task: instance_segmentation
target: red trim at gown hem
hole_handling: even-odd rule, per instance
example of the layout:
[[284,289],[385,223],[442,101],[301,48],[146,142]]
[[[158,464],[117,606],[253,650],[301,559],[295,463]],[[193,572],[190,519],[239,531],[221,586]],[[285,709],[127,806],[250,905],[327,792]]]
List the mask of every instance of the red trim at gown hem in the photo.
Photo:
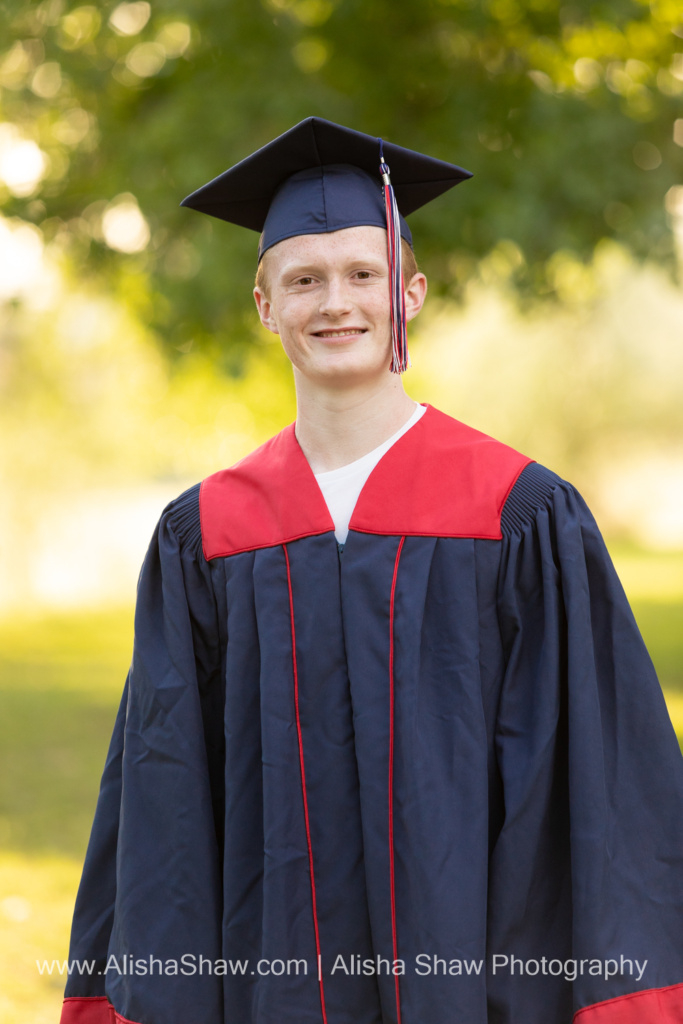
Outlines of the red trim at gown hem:
[[[115,1011],[106,996],[98,996],[94,997],[68,997],[64,1000],[61,1017],[60,1024],[118,1024]],[[123,1017],[117,1019],[123,1022]]]
[[617,997],[580,1009],[574,1016],[574,1024],[683,1024],[683,983],[662,988],[645,990]]

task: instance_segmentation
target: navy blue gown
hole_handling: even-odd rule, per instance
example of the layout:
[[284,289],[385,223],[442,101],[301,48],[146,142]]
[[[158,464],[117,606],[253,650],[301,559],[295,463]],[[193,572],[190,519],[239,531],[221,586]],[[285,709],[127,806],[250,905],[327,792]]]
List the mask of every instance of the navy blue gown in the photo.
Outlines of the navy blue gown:
[[573,487],[524,456],[431,407],[383,456],[363,487],[343,547],[291,425],[241,462],[182,494],[163,513],[143,565],[138,588],[133,658],[108,755],[74,917],[70,957],[82,965],[68,979],[62,1024],[570,1024],[679,1024],[683,1019],[683,762],[655,673],[594,520]]

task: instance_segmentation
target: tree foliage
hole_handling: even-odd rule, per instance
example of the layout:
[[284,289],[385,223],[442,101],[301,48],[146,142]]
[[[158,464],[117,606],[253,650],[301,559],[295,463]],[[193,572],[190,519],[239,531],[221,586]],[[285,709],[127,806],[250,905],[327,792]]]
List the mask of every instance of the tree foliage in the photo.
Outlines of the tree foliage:
[[32,222],[87,275],[105,278],[163,338],[170,352],[193,345],[214,351],[235,371],[249,335],[256,235],[178,207],[183,196],[301,119],[313,113],[463,165],[476,177],[411,218],[418,257],[438,291],[455,294],[481,258],[497,247],[519,289],[535,294],[553,291],[548,264],[560,249],[587,261],[602,237],[617,238],[639,256],[671,263],[674,248],[664,200],[683,169],[683,16],[680,0],[575,0],[284,0],[197,0],[67,5],[61,0],[16,3],[5,0],[0,9],[7,45],[0,59],[0,194],[5,216]]

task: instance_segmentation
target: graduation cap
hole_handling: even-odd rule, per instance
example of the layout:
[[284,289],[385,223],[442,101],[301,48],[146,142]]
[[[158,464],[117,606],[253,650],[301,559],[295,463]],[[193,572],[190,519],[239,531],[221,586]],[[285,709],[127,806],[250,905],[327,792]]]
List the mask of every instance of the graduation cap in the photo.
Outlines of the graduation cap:
[[321,234],[356,226],[378,226],[387,229],[390,280],[393,359],[391,371],[401,373],[409,366],[401,254],[401,236],[412,246],[412,236],[404,217],[473,175],[460,167],[316,117],[309,117],[185,198],[182,205],[261,233],[259,260],[270,247],[287,238],[304,234]]

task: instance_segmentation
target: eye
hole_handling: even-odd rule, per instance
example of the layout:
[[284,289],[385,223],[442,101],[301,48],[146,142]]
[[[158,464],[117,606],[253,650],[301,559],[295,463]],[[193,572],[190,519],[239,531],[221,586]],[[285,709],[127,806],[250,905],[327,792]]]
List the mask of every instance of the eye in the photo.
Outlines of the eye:
[[304,276],[297,279],[295,283],[302,286],[306,286],[312,283],[314,279],[312,276]]
[[363,280],[367,280],[372,277],[372,273],[367,270],[360,270],[356,272],[356,278]]

